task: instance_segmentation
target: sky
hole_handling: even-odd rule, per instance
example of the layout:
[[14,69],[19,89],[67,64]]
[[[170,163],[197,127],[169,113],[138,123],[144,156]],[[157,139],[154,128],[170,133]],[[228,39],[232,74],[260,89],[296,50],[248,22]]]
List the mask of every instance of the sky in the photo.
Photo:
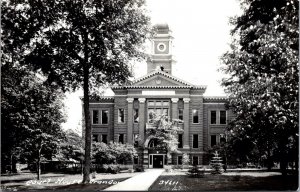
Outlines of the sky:
[[[173,66],[172,75],[186,81],[196,85],[207,85],[205,96],[224,96],[225,94],[222,87],[220,86],[220,82],[224,74],[218,71],[220,64],[220,56],[229,50],[229,44],[231,41],[230,31],[233,27],[229,25],[229,18],[242,13],[239,7],[239,2],[236,0],[152,0],[146,0],[146,7],[152,24],[161,23],[167,23],[172,32],[173,40],[173,45],[172,49],[174,58],[176,62]],[[79,97],[83,95],[82,89],[73,93],[67,93],[65,101],[65,110],[68,116],[67,122],[62,125],[64,129],[72,129],[79,133],[81,132],[81,123],[82,113],[81,102]],[[146,75],[146,62],[134,64],[134,77],[137,78]],[[112,91],[107,90],[106,95],[113,95]],[[145,46],[147,47],[147,42]]]

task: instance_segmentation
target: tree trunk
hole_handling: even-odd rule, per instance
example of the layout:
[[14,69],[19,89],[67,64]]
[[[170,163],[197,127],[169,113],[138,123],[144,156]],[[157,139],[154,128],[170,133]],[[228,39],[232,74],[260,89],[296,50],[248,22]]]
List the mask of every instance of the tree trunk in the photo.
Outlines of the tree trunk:
[[84,94],[84,106],[85,126],[85,151],[84,162],[83,179],[83,183],[89,183],[90,181],[90,176],[91,156],[91,125],[89,109],[89,72],[87,64],[83,66],[84,70],[84,82],[83,86]]
[[267,152],[267,167],[268,171],[271,171],[272,166],[272,162],[271,157],[270,150],[268,147]]
[[37,168],[37,180],[40,180],[41,170],[41,161],[40,163],[41,159],[41,147],[38,151],[38,155]]

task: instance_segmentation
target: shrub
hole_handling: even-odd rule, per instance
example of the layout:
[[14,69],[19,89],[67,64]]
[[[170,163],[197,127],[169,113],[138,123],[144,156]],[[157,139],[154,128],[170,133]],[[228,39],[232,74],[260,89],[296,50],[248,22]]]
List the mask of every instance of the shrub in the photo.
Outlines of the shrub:
[[136,167],[135,170],[137,172],[144,172],[144,167],[141,165],[140,165]]
[[184,153],[182,157],[182,169],[185,165],[186,166],[190,163],[190,159],[188,154]]
[[97,173],[111,173],[115,174],[120,172],[120,166],[117,164],[104,164],[101,166],[97,166],[97,170],[96,168]]
[[199,170],[198,166],[195,164],[194,166],[189,169],[187,175],[190,177],[196,178],[200,178],[204,177],[204,170]]
[[115,174],[120,172],[120,166],[116,164],[109,164],[107,170],[106,171],[107,173],[111,173]]

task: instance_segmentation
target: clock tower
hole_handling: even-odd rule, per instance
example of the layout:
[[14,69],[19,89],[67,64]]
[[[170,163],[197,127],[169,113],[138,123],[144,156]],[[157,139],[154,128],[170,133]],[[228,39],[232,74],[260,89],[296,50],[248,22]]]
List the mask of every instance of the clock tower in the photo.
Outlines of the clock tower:
[[167,73],[171,74],[172,72],[172,63],[173,65],[174,61],[172,58],[172,41],[173,37],[171,36],[171,32],[168,25],[166,24],[156,24],[154,27],[154,35],[152,41],[152,48],[151,53],[147,60],[147,73],[149,73],[156,70],[162,70]]

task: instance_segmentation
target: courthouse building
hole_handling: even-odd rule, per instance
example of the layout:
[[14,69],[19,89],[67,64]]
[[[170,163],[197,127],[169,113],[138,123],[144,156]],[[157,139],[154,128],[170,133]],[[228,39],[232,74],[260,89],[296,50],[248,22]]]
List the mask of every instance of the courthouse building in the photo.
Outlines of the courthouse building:
[[[111,88],[115,95],[111,97],[102,97],[90,101],[90,109],[92,125],[92,136],[94,141],[107,143],[111,141],[131,144],[135,146],[139,155],[134,161],[135,164],[142,165],[147,168],[159,168],[164,166],[167,162],[176,165],[182,163],[182,154],[185,153],[189,154],[192,162],[199,164],[207,164],[207,152],[209,148],[217,144],[225,138],[224,131],[231,113],[225,110],[224,104],[227,98],[223,97],[209,97],[203,96],[206,90],[206,86],[200,85],[194,85],[178,78],[172,75],[173,60],[172,55],[172,38],[171,33],[167,24],[159,24],[155,26],[155,33],[152,43],[152,49],[151,54],[147,60],[147,74],[144,76],[135,80],[131,84],[120,86],[113,86]],[[148,139],[146,134],[146,130],[151,127],[151,123],[152,117],[151,112],[168,115],[171,119],[179,119],[183,121],[180,125],[183,131],[178,134],[178,149],[183,153],[172,154],[172,158],[167,160],[167,155],[165,151],[161,150],[155,150],[154,146],[154,142]]]

